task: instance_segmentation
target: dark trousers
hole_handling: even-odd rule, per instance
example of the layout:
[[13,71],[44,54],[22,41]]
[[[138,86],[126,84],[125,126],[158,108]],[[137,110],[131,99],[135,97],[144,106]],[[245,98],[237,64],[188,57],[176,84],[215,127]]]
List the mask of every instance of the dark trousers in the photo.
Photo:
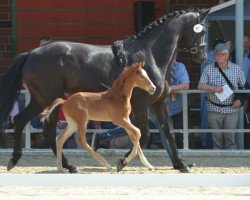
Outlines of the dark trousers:
[[124,136],[128,135],[127,134],[125,130],[126,129],[124,129],[120,127],[116,127],[108,131],[101,134],[100,135],[101,146],[105,148],[109,148],[109,143],[111,139],[118,138]]

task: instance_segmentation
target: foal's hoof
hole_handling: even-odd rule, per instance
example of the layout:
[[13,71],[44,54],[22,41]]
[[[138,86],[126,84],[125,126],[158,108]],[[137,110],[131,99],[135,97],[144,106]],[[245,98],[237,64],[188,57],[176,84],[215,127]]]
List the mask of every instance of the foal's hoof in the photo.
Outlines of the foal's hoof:
[[119,159],[117,162],[116,166],[117,170],[117,172],[121,171],[126,165],[127,164],[124,164],[122,159]]
[[150,167],[152,168],[147,168],[151,171],[155,171],[154,167]]
[[190,163],[192,164],[187,164],[190,169],[193,167],[197,166],[196,165],[195,163]]
[[9,171],[15,167],[15,165],[12,160],[13,159],[10,159],[7,166],[7,171]]

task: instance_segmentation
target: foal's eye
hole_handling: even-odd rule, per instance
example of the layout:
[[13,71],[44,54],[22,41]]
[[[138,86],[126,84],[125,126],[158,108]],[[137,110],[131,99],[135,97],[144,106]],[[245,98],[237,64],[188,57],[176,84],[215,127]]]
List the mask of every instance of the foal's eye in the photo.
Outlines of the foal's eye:
[[141,73],[140,78],[142,78],[143,80],[144,77]]

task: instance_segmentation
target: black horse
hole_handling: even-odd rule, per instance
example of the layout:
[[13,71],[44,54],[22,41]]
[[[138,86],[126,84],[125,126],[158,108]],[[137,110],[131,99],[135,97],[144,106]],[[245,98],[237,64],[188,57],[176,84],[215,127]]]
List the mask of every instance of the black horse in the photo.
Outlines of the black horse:
[[[132,107],[136,120],[136,126],[140,128],[142,135],[140,142],[142,146],[145,146],[149,138],[148,112],[149,108],[154,112],[152,116],[156,116],[163,143],[169,155],[174,167],[182,172],[190,172],[189,166],[182,161],[170,132],[169,124],[171,124],[166,109],[166,97],[168,92],[166,85],[168,64],[169,66],[179,47],[187,47],[182,49],[192,54],[195,61],[201,63],[206,58],[204,38],[206,28],[203,23],[210,9],[197,10],[179,11],[173,12],[153,22],[147,26],[139,33],[127,39],[116,42],[114,45],[103,46],[66,42],[54,42],[21,54],[15,58],[9,70],[2,78],[0,84],[0,125],[2,125],[11,110],[13,104],[19,90],[22,80],[26,83],[31,95],[31,99],[27,107],[14,118],[15,130],[15,135],[14,150],[6,170],[10,170],[15,166],[22,155],[22,133],[25,126],[30,120],[41,112],[44,108],[52,103],[56,98],[64,96],[65,92],[71,94],[80,91],[99,92],[105,90],[107,86],[111,86],[113,82],[123,70],[125,65],[129,65],[135,62],[145,61],[145,68],[150,78],[157,87],[155,94],[150,96],[145,92],[140,89],[135,89],[131,101]],[[55,155],[56,155],[56,146],[55,142],[58,108],[51,116],[49,121],[44,124],[44,133]],[[71,172],[77,172],[76,167],[70,164],[63,155],[63,167],[68,169]],[[194,31],[195,24],[199,24],[200,31]],[[123,161],[121,160],[117,167],[123,168]]]

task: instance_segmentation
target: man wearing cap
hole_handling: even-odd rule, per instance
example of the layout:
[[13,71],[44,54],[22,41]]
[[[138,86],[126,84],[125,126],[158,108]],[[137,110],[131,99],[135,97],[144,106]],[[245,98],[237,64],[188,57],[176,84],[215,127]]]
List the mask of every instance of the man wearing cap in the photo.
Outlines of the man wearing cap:
[[[208,127],[211,129],[236,129],[238,118],[238,113],[240,106],[242,106],[243,102],[235,97],[235,93],[231,95],[224,100],[220,100],[216,94],[223,92],[223,88],[225,85],[229,86],[232,90],[236,90],[240,88],[244,88],[246,80],[242,71],[239,66],[229,61],[229,53],[230,47],[224,43],[220,43],[215,46],[214,50],[215,62],[210,64],[206,66],[201,76],[200,81],[198,85],[198,89],[205,90],[209,93],[206,94],[206,101],[208,113]],[[213,145],[214,149],[236,149],[235,137],[235,133],[227,132],[229,133],[217,133],[219,132],[211,134],[213,135]],[[223,77],[222,72],[227,77],[228,81]],[[227,84],[229,80],[230,84]]]

